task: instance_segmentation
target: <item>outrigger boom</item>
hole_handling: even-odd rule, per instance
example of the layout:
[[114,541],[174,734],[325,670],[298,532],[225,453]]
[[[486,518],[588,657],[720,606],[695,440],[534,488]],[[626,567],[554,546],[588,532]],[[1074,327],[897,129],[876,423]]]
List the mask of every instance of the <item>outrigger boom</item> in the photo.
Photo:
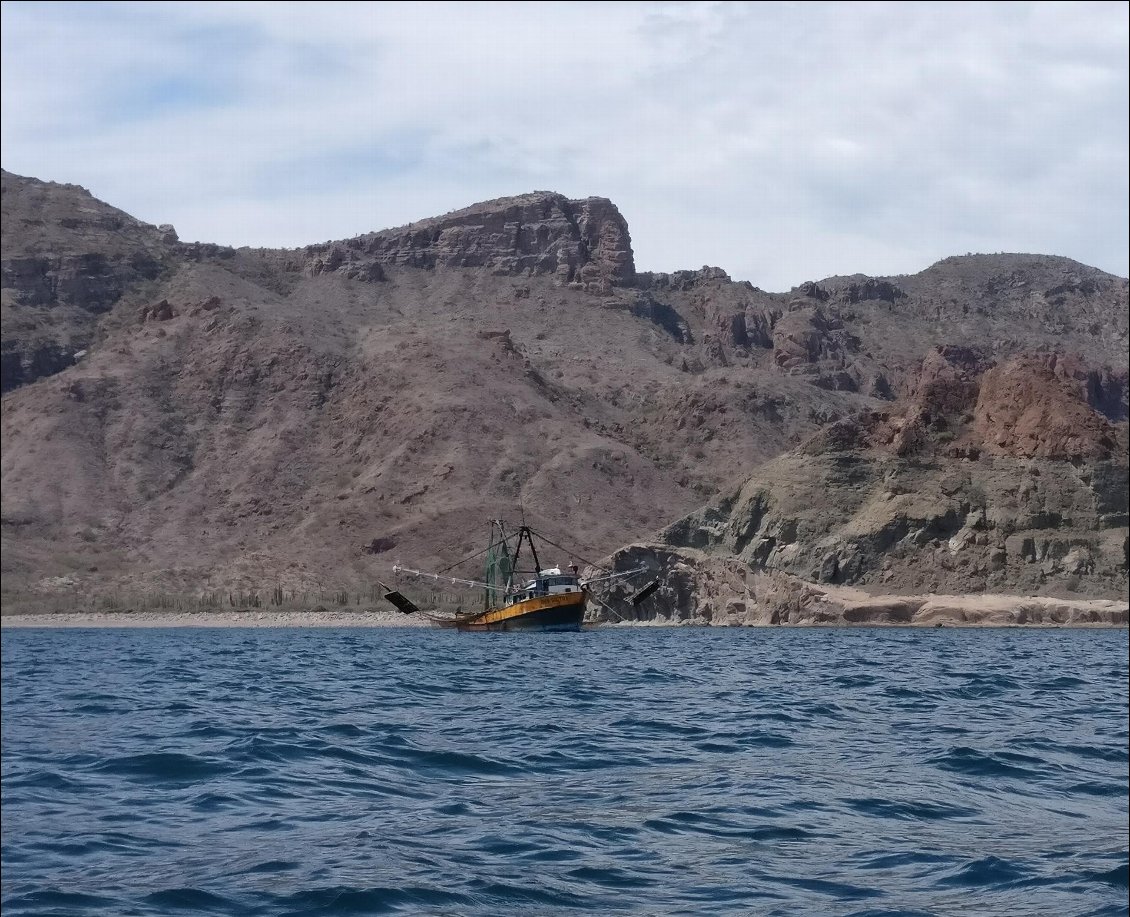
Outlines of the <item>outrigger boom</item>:
[[[495,591],[505,591],[505,587],[490,584],[485,582],[454,577],[449,577],[443,574],[418,570],[397,564],[392,567],[394,573],[419,578],[431,579],[457,585],[463,585]],[[580,586],[586,586],[598,582],[603,582],[640,574],[648,571],[648,566],[641,566],[631,570],[618,572],[602,576],[578,580]],[[653,582],[647,589],[654,585],[657,589],[658,584]]]
[[418,578],[423,578],[446,582],[452,584],[463,585],[495,591],[504,591],[506,587],[493,585],[484,582],[447,576],[437,573],[431,573],[397,565],[393,565],[393,573],[406,575]]
[[[524,525],[509,534],[501,520],[491,522],[491,540],[486,549],[453,564],[444,571],[430,572],[395,564],[393,573],[484,590],[483,610],[476,612],[457,612],[451,617],[434,615],[424,611],[402,594],[391,589],[385,596],[395,607],[407,614],[418,613],[441,626],[467,630],[579,630],[584,616],[589,585],[629,577],[648,571],[647,566],[581,579],[574,563],[566,570],[542,567],[533,536],[556,548],[568,550]],[[448,575],[446,571],[485,554],[485,578],[480,580]],[[521,570],[518,565],[522,551],[527,545],[533,562],[533,570]]]

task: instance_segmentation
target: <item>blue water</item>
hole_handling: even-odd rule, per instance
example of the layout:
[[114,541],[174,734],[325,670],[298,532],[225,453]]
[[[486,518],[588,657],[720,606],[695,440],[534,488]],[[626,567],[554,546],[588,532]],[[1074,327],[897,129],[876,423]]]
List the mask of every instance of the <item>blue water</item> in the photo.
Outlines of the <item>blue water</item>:
[[425,630],[4,630],[2,642],[2,914],[475,914],[637,913],[648,914],[1039,915],[1128,914],[1128,643],[1126,631],[794,630],[598,630],[574,635],[462,634]]

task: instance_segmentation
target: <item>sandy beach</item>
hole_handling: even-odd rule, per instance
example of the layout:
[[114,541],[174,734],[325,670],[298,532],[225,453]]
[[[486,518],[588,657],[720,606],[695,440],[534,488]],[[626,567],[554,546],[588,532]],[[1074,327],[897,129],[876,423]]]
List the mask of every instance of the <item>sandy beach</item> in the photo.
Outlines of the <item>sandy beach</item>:
[[431,625],[426,619],[393,611],[275,611],[254,609],[241,611],[163,612],[93,612],[37,614],[5,614],[0,617],[0,628],[48,627],[59,628],[275,628],[298,627],[304,628],[377,627],[425,627]]
[[[1040,597],[989,595],[925,595],[913,596],[871,595],[858,589],[804,584],[803,596],[790,620],[774,624],[764,609],[746,616],[726,615],[711,622],[698,617],[675,621],[661,615],[647,620],[592,622],[592,626],[613,627],[749,626],[834,627],[873,626],[900,627],[960,627],[1083,628],[1126,627],[1130,609],[1127,603],[1107,600],[1068,600]],[[0,614],[0,628],[340,628],[345,627],[394,628],[434,626],[426,617],[387,610],[244,610],[100,612],[9,613]]]

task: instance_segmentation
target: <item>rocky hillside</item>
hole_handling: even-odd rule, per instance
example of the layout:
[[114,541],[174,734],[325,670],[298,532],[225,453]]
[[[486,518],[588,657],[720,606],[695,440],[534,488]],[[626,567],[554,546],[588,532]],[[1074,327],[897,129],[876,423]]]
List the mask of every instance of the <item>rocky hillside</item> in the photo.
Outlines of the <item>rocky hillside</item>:
[[160,277],[171,265],[175,231],[147,225],[100,201],[78,186],[39,182],[0,172],[0,199],[2,203],[3,249],[0,261],[3,331],[0,371],[3,391],[60,371],[73,363],[73,355],[86,349],[92,343],[98,318],[106,314],[128,289],[136,289]]
[[[173,228],[144,225],[76,188],[3,173],[3,573],[6,592],[349,585],[369,583],[399,559],[430,567],[477,548],[489,517],[518,515],[576,545],[578,559],[600,556],[723,493],[722,530],[757,500],[754,484],[735,490],[756,468],[776,501],[813,499],[795,479],[802,472],[838,488],[830,499],[855,508],[858,474],[887,481],[887,462],[902,462],[890,486],[912,492],[953,465],[970,479],[955,494],[986,493],[985,526],[999,509],[989,465],[1008,478],[1007,462],[1063,462],[1064,476],[1041,472],[1045,503],[1074,507],[1088,493],[1065,469],[1114,475],[1126,418],[1127,281],[1058,257],[1006,255],[951,258],[909,278],[829,278],[777,295],[731,279],[718,267],[655,275],[636,271],[627,223],[611,202],[542,192],[494,201],[400,228],[295,250],[236,249],[178,241]],[[1009,359],[1024,352],[1067,388],[1052,414],[1064,423],[1053,444],[1033,445],[1027,434],[1045,426],[1040,397],[1019,396]],[[845,548],[803,549],[786,566],[807,576],[835,554],[839,581],[889,572]],[[711,542],[716,550],[783,561],[782,540],[760,523]],[[953,395],[944,423],[903,409]],[[1074,530],[1092,532],[1082,511],[1054,509]],[[669,542],[702,540],[691,523],[677,523]],[[1010,559],[1002,582],[1032,583]],[[1089,550],[1098,570],[1106,561],[1105,534]],[[845,454],[860,455],[867,472],[843,471]],[[918,436],[928,452],[898,453]]]
[[664,586],[642,610],[625,604],[626,590],[611,590],[605,599],[619,616],[692,619],[747,612],[747,604],[766,612],[746,574],[778,574],[773,582],[865,586],[871,591],[906,595],[989,593],[1125,599],[1130,548],[1127,424],[1113,420],[1125,416],[1125,380],[1052,354],[1014,356],[994,365],[967,349],[941,347],[926,355],[905,399],[885,410],[867,412],[829,425],[803,445],[760,467],[750,479],[661,531],[656,544],[626,548],[615,560],[621,570],[643,563],[656,570]]

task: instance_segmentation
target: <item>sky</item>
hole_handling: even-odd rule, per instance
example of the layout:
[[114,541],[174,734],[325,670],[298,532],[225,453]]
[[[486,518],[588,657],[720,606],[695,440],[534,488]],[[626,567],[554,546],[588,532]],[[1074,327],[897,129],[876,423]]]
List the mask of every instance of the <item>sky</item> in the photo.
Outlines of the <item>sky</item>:
[[1128,3],[1091,3],[262,3],[2,3],[0,162],[9,172],[78,185],[149,223],[173,223],[181,238],[234,245],[297,246],[404,224],[479,201],[537,190],[611,198],[629,221],[638,269],[664,271],[715,265],[764,289],[776,291],[834,274],[912,274],[954,253],[1011,251],[1064,255],[1120,275],[1129,274]]

